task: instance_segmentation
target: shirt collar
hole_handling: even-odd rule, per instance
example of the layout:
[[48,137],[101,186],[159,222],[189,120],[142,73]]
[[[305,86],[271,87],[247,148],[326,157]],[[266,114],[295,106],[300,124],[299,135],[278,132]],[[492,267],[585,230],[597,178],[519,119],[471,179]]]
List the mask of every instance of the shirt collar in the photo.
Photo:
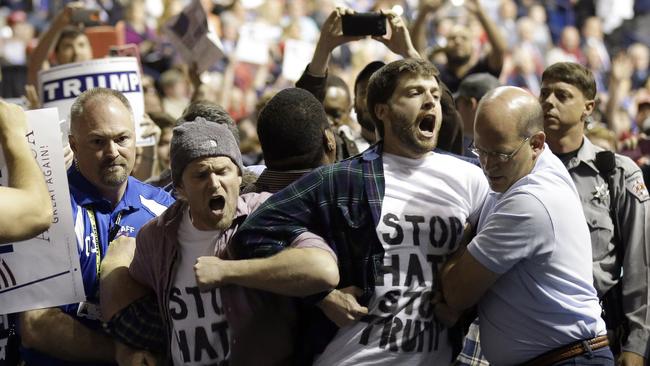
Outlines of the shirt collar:
[[576,158],[570,160],[567,165],[567,169],[571,169],[577,166],[581,163],[583,163],[590,167],[595,171],[598,172],[594,162],[596,154],[599,150],[587,137],[583,137],[583,142],[582,146],[579,150]]
[[280,191],[307,173],[311,171],[311,169],[284,171],[279,171],[266,168],[258,178],[255,184],[259,186],[267,189],[266,191],[273,193]]
[[377,159],[380,158],[383,150],[383,141],[381,140],[372,145],[366,150],[362,153],[362,159],[366,161],[372,161]]
[[130,176],[128,178],[127,186],[124,194],[122,198],[115,208],[111,210],[111,203],[103,197],[94,185],[81,174],[74,163],[68,171],[68,179],[71,193],[74,197],[77,203],[81,206],[92,206],[96,209],[109,212],[117,212],[125,210],[137,210],[140,205],[140,192],[137,186],[136,179]]

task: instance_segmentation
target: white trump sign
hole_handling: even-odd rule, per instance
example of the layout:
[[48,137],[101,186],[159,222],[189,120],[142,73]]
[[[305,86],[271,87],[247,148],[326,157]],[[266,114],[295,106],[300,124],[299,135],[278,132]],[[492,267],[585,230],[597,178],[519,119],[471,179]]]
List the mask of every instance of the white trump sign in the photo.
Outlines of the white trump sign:
[[145,112],[144,107],[143,91],[141,86],[140,67],[136,58],[132,57],[111,57],[106,58],[62,65],[39,72],[39,96],[44,107],[56,107],[62,117],[69,121],[70,108],[78,96],[85,91],[97,87],[110,88],[121,92],[129,101],[133,110],[136,127],[137,146],[146,146],[155,144],[154,138],[143,138],[140,123]]

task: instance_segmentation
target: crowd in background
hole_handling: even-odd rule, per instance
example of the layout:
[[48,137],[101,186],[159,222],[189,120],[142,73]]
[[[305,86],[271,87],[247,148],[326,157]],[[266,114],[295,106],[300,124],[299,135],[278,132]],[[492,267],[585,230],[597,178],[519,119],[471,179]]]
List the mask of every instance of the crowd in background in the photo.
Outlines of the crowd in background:
[[[92,26],[107,25],[138,50],[145,115],[140,125],[145,137],[155,136],[155,146],[136,147],[132,106],[118,90],[89,88],[72,104],[65,158],[86,301],[57,308],[30,310],[0,319],[0,350],[5,343],[0,363],[14,364],[18,356],[28,365],[97,361],[144,365],[165,357],[177,364],[188,362],[193,347],[195,365],[218,360],[239,364],[272,363],[273,357],[328,364],[374,360],[376,364],[412,364],[416,361],[452,359],[460,351],[462,333],[470,326],[461,356],[468,356],[467,365],[485,365],[480,347],[494,364],[516,364],[550,354],[562,363],[567,348],[584,347],[575,357],[615,357],[624,366],[641,366],[649,356],[647,292],[650,138],[650,0],[451,0],[360,1],[270,0],[44,0],[20,1],[0,0],[1,97],[29,109],[40,108],[37,73],[49,67],[99,58],[88,35]],[[479,302],[480,311],[506,281],[557,275],[551,256],[567,279],[539,287],[569,292],[566,299],[590,305],[588,311],[572,311],[560,295],[549,306],[534,293],[507,292],[512,310],[535,308],[524,315],[549,334],[508,319],[515,311],[479,312],[482,320],[494,315],[535,337],[556,342],[516,355],[517,334],[493,337],[489,330],[478,345],[478,323],[457,322],[461,311]],[[223,56],[204,70],[175,47],[169,24],[183,10],[200,3]],[[19,108],[0,100],[0,140],[11,171],[25,151],[18,136],[24,135],[25,115]],[[380,12],[386,19],[386,36],[359,37],[342,34],[342,18],[354,12]],[[529,275],[506,276],[474,258],[471,250],[494,249],[497,259],[515,258],[501,234],[535,254],[522,253],[516,264],[490,263],[524,272],[541,262]],[[498,193],[506,195],[550,172],[553,184],[541,185],[544,195],[497,209]],[[306,303],[278,304],[288,319],[268,302],[249,297],[240,304],[228,285],[243,292],[255,289],[300,299]],[[413,307],[382,310],[393,295],[403,300],[415,293],[400,288],[420,288],[418,314],[410,319]],[[35,235],[52,216],[43,209],[39,222],[24,222],[28,233],[0,233],[0,243]],[[0,200],[21,207],[40,187],[11,184],[20,195]],[[384,324],[379,347],[356,347],[363,344],[377,324]],[[461,236],[467,240],[476,224],[479,237],[452,255]],[[406,319],[398,359],[392,353],[401,324]],[[297,61],[296,40],[310,49],[307,59]],[[566,338],[564,325],[579,328],[586,316],[591,324]],[[412,226],[412,238],[395,221],[401,214]],[[172,305],[177,303],[197,305],[180,317]],[[449,325],[449,342],[438,349],[438,335]],[[566,291],[564,283],[584,284],[579,295]],[[383,311],[389,314],[385,323],[365,322]],[[607,340],[606,329],[624,332],[622,338]],[[424,230],[432,246],[420,245],[420,225]],[[431,334],[429,350],[421,354],[424,334]],[[220,333],[209,340],[198,337],[208,329]],[[205,317],[203,304],[211,304],[216,315]],[[400,259],[402,247],[417,254]],[[546,244],[561,253],[547,256]],[[504,341],[497,348],[485,339]],[[222,309],[216,303],[224,287]],[[412,320],[416,336],[408,340]],[[531,210],[537,200],[545,210]],[[185,330],[196,333],[188,343]],[[196,58],[210,56],[202,48]],[[591,238],[593,258],[587,255]]]
[[[249,165],[260,162],[260,147],[255,135],[255,114],[272,93],[294,84],[282,74],[284,47],[287,40],[296,39],[316,44],[322,24],[336,5],[345,5],[359,12],[392,9],[406,21],[418,52],[438,65],[447,63],[445,49],[450,46],[450,33],[455,25],[461,24],[469,31],[472,42],[472,58],[480,58],[494,47],[480,22],[461,1],[413,0],[348,1],[272,0],[201,1],[211,26],[220,38],[225,57],[206,72],[193,76],[190,67],[181,59],[162,30],[166,21],[183,9],[190,2],[181,0],[152,1],[144,0],[92,0],[84,6],[101,10],[99,19],[106,24],[125,23],[125,42],[138,44],[145,75],[143,79],[147,113],[163,113],[175,120],[199,88],[200,98],[221,104],[237,122],[242,134],[242,150]],[[502,33],[507,48],[499,78],[500,84],[519,86],[539,96],[541,72],[550,64],[560,61],[574,61],[587,66],[596,75],[599,105],[589,121],[588,135],[600,144],[614,151],[623,151],[643,166],[647,161],[636,147],[637,138],[650,129],[650,82],[648,78],[650,59],[650,1],[609,1],[557,0],[553,1],[513,0],[481,0],[480,4]],[[60,12],[66,1],[1,1],[0,61],[2,65],[2,98],[16,98],[23,95],[29,57],[42,33],[48,29],[54,16]],[[328,74],[340,76],[348,85],[353,85],[354,78],[365,65],[374,60],[390,61],[399,57],[371,38],[343,45],[333,51]],[[264,32],[269,52],[268,64],[259,65],[238,61],[236,49],[241,30],[253,24]],[[349,122],[353,132],[361,130],[352,117]]]

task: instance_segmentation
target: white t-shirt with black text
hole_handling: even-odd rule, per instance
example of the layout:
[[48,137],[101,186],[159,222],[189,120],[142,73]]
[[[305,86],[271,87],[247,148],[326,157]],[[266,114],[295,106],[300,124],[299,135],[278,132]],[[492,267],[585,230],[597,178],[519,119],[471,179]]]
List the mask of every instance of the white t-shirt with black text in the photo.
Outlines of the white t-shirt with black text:
[[432,152],[419,160],[383,153],[383,164],[385,179],[385,190],[380,221],[376,231],[385,251],[383,268],[379,269],[376,280],[375,293],[369,304],[369,315],[353,325],[341,328],[322,354],[317,359],[314,365],[448,365],[451,361],[451,348],[445,327],[435,320],[430,299],[436,290],[438,269],[444,264],[450,254],[458,248],[466,222],[475,224],[489,189],[487,182],[480,168],[450,156]]
[[195,228],[192,224],[188,208],[186,210],[178,230],[179,247],[179,257],[171,289],[169,306],[172,328],[171,353],[174,365],[198,365],[215,364],[226,365],[229,358],[229,347],[230,333],[224,312],[220,289],[217,288],[207,292],[200,292],[196,282],[195,272],[193,268],[198,257],[214,255],[215,244],[223,231],[202,231]]

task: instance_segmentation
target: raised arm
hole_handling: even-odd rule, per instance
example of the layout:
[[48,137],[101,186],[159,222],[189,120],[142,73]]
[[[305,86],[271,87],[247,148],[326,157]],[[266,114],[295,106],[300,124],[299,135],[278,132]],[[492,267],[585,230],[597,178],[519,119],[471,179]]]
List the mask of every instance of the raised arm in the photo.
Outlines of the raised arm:
[[411,26],[411,34],[415,48],[421,55],[426,51],[427,47],[426,28],[429,17],[438,10],[439,10],[443,3],[443,0],[420,0],[417,15]]
[[483,8],[480,4],[479,0],[468,0],[464,2],[469,12],[476,16],[485,31],[491,46],[491,48],[487,59],[490,69],[500,72],[502,68],[507,49],[507,44],[503,35],[495,23],[489,17]]
[[38,72],[42,69],[45,62],[55,46],[62,31],[65,27],[72,24],[72,16],[77,9],[83,9],[84,5],[82,2],[71,2],[55,17],[50,26],[42,35],[39,40],[36,47],[33,51],[29,58],[28,65],[28,85],[36,85]]
[[34,158],[26,140],[27,128],[26,115],[19,106],[6,103],[0,100],[0,144],[3,150],[9,174],[8,187],[0,187],[0,212],[4,212],[0,217],[0,243],[24,240],[35,236],[48,229],[51,223],[53,214],[51,201],[44,177]]
[[387,19],[391,32],[390,37],[384,36],[372,37],[376,40],[382,43],[393,52],[405,58],[421,58],[420,55],[412,43],[409,31],[403,19],[397,15],[393,10],[382,10],[381,13],[385,15]]
[[312,60],[307,69],[309,73],[315,76],[326,76],[327,68],[330,58],[331,52],[337,47],[343,44],[365,38],[361,36],[344,36],[342,30],[341,19],[344,14],[353,14],[354,10],[339,7],[332,12],[323,24],[320,36],[316,46]]
[[608,89],[609,95],[606,105],[605,111],[608,124],[610,129],[614,131],[617,139],[624,133],[629,131],[631,127],[631,120],[626,110],[621,107],[623,101],[630,91],[631,85],[631,78],[633,71],[633,67],[631,59],[626,54],[619,54],[613,59],[611,70]]

